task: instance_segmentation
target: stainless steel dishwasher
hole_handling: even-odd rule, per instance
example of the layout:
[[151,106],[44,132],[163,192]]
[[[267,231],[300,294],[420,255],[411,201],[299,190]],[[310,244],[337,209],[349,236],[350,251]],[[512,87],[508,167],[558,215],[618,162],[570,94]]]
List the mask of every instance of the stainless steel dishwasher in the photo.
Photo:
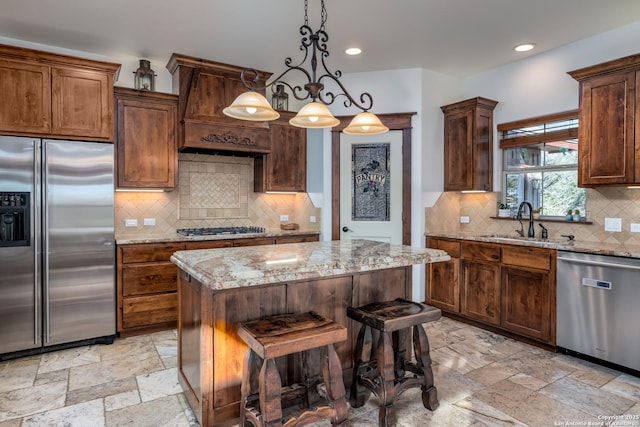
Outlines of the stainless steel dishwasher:
[[635,370],[640,372],[640,259],[558,251],[557,264],[557,346]]

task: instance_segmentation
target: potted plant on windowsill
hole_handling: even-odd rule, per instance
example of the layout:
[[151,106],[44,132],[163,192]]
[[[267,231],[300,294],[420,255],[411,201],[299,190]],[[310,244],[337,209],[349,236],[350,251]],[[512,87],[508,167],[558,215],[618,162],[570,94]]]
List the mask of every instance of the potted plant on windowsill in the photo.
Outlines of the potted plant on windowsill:
[[505,203],[499,201],[497,202],[498,210],[498,217],[510,217],[511,213],[509,205]]
[[532,212],[533,214],[533,218],[536,220],[538,220],[540,217],[542,210],[542,206],[538,207],[540,208],[535,209],[534,208]]
[[577,209],[575,210],[574,211],[572,220],[577,222],[581,220],[580,210],[579,209]]
[[567,211],[566,220],[568,221],[572,221],[573,219],[573,211],[574,210],[570,209]]

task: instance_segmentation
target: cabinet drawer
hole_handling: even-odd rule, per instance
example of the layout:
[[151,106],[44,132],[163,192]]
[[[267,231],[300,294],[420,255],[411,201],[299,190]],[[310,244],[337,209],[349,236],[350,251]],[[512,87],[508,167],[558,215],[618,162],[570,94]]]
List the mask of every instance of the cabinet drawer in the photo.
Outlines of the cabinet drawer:
[[295,236],[277,237],[275,243],[277,244],[296,243],[311,242],[315,242],[319,241],[319,235],[308,235],[306,236]]
[[545,270],[551,270],[552,262],[552,251],[544,249],[528,247],[506,245],[502,247],[502,262],[509,265],[527,267]]
[[275,238],[247,238],[245,239],[238,239],[234,240],[233,245],[235,247],[244,246],[267,245],[275,244]]
[[446,252],[452,257],[460,257],[460,242],[456,241],[445,240],[434,238],[427,238],[427,246],[428,248],[444,250]]
[[462,251],[462,257],[464,258],[480,260],[492,261],[496,262],[500,261],[500,247],[496,245],[484,243],[472,242],[463,242],[461,247]]
[[232,247],[233,245],[233,240],[208,240],[208,241],[186,242],[186,250],[209,249],[219,248]]
[[177,309],[178,305],[177,292],[172,293],[148,296],[125,298],[123,302],[123,328],[130,328],[177,321]]
[[184,250],[185,246],[183,243],[169,244],[153,244],[131,245],[124,245],[120,247],[122,254],[122,260],[123,264],[144,262],[165,261],[169,261],[172,254],[177,251]]
[[167,292],[177,290],[177,266],[170,262],[161,262],[150,264],[140,264],[124,265],[122,271],[123,279],[122,288],[123,296],[128,296]]

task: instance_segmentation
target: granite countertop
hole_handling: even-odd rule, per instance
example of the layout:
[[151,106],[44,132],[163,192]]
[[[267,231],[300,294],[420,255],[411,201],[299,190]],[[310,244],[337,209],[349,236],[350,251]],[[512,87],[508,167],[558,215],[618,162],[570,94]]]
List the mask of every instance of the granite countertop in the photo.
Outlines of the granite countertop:
[[116,237],[116,244],[120,245],[129,244],[152,243],[179,242],[197,241],[220,240],[236,239],[262,237],[278,237],[294,235],[313,234],[319,235],[320,232],[316,230],[294,230],[268,229],[262,233],[223,234],[215,235],[191,236],[186,236],[178,234],[174,232],[162,235],[153,235],[141,236],[133,234],[129,235],[121,235]]
[[518,236],[489,234],[489,235],[465,233],[459,232],[425,232],[426,237],[436,237],[477,241],[525,246],[542,247],[559,250],[584,253],[636,258],[640,258],[640,245],[628,245],[617,243],[600,242],[578,241],[569,241],[565,238],[559,239],[523,238]]
[[171,258],[172,262],[206,286],[214,290],[228,289],[346,274],[449,260],[449,255],[441,250],[421,248],[357,239],[350,241],[346,240],[228,248],[182,251],[175,252]]

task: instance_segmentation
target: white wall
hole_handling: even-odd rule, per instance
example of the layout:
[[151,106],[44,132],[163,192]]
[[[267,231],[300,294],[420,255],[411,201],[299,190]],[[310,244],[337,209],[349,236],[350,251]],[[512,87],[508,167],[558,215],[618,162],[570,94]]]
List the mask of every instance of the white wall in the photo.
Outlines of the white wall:
[[[424,247],[424,208],[433,205],[442,192],[443,184],[443,117],[439,106],[479,96],[499,101],[494,114],[496,124],[574,109],[578,108],[578,84],[566,73],[569,71],[640,52],[640,22],[632,24],[497,68],[462,80],[425,70],[395,70],[344,75],[341,80],[352,94],[369,91],[374,99],[373,113],[418,112],[413,120],[412,171],[412,245]],[[324,189],[325,195],[330,194],[330,132],[325,131],[324,138]],[[415,300],[424,300],[424,268],[414,269],[413,296]],[[499,139],[496,133],[494,156],[494,189],[499,192],[501,184]],[[324,221],[330,209],[330,197],[324,197],[323,227],[331,227],[330,221]],[[356,114],[355,109],[347,110],[339,106],[331,106],[331,111],[337,115]]]
[[[494,113],[494,119],[496,124],[565,111],[578,108],[578,83],[566,72],[640,52],[640,21],[636,23],[594,36],[553,50],[529,57],[523,60],[467,78],[463,83],[463,92],[462,99],[478,96],[482,96],[499,101]],[[494,156],[494,187],[496,191],[500,190],[501,182],[501,162],[498,137],[496,133]]]
[[[443,137],[442,114],[439,107],[450,101],[453,93],[457,93],[461,83],[453,78],[426,70],[416,69],[405,69],[343,75],[341,81],[353,97],[359,97],[361,92],[369,92],[374,99],[372,113],[392,113],[415,112],[412,122],[412,207],[411,242],[413,246],[424,247],[424,193],[434,192],[438,194],[442,188],[442,172],[443,158],[442,143]],[[322,227],[324,240],[330,240],[331,184],[331,132],[327,129],[324,133],[324,164],[322,169],[324,174],[324,198]],[[415,266],[413,276],[413,299],[424,301],[424,266]],[[334,115],[355,115],[360,111],[355,108],[345,108],[337,101],[329,107]]]

